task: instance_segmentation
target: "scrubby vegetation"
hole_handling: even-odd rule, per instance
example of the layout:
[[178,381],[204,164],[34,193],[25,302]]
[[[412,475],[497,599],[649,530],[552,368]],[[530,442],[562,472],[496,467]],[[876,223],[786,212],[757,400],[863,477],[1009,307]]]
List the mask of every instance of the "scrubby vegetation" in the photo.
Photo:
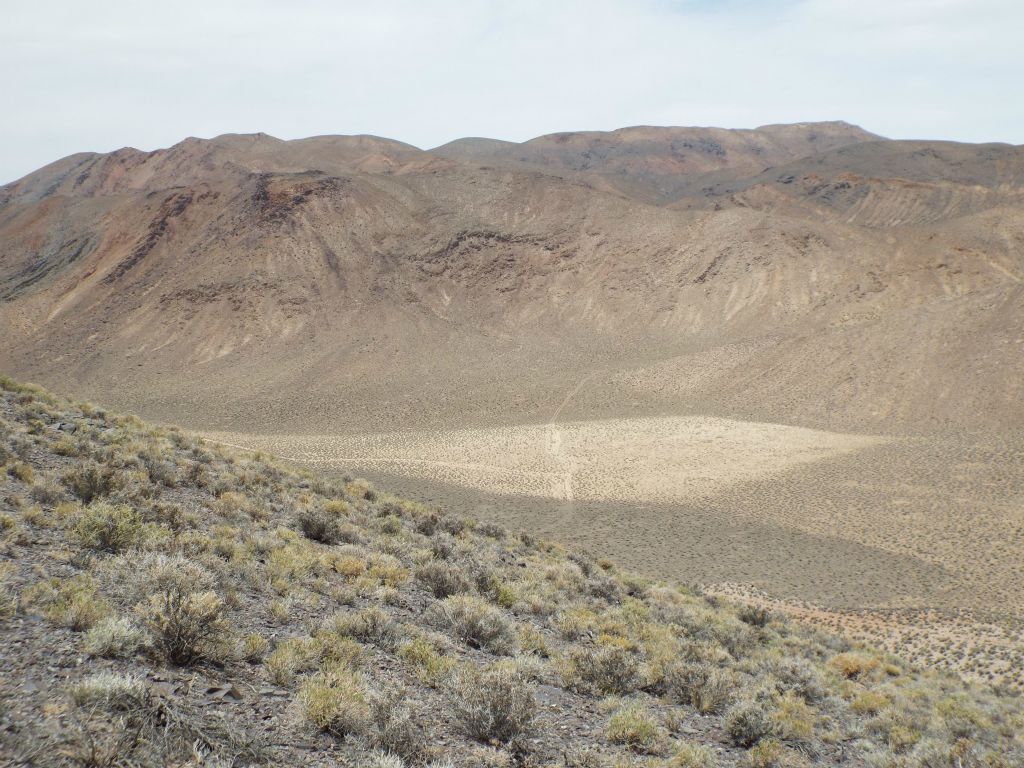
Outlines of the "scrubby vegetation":
[[1008,768],[1024,765],[1024,717],[1019,700],[790,623],[766,611],[705,598],[694,588],[658,583],[620,572],[610,563],[383,493],[364,481],[316,476],[258,455],[237,455],[171,427],[155,427],[87,405],[66,403],[38,388],[0,379],[0,763],[13,765],[140,766],[184,765],[563,766],[579,768],[849,765],[875,768]]

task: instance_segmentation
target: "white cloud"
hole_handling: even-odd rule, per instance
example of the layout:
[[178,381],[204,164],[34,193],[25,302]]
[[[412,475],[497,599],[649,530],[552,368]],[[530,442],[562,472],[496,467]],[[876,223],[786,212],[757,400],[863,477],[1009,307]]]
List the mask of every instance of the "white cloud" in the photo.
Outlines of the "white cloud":
[[489,0],[380,0],[376,2],[179,0],[173,4],[134,0],[83,3],[72,0],[39,0],[5,9],[0,35],[4,119],[0,123],[0,179],[11,179],[74,151],[166,146],[186,136],[262,130],[286,138],[323,133],[374,133],[429,147],[466,134],[521,140],[554,130],[607,129],[633,124],[708,124],[745,128],[769,122],[846,119],[888,136],[1024,142],[1024,58],[1018,50],[1024,7],[1018,0],[800,0],[770,2],[693,0],[585,0],[500,2]]

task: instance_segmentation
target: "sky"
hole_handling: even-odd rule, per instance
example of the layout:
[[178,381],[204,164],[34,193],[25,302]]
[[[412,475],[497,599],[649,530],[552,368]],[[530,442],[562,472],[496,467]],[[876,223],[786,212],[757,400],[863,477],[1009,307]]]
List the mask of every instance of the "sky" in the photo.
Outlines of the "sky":
[[11,181],[59,158],[80,151],[110,151],[126,145],[146,150],[172,145],[186,137],[261,131],[285,139],[325,134],[375,134],[429,148],[465,135],[521,141],[554,131],[607,130],[630,125],[710,125],[741,129],[769,123],[842,119],[888,137],[1024,143],[1024,2],[1020,0],[414,0],[179,0],[158,3],[146,0],[0,0],[0,183]]

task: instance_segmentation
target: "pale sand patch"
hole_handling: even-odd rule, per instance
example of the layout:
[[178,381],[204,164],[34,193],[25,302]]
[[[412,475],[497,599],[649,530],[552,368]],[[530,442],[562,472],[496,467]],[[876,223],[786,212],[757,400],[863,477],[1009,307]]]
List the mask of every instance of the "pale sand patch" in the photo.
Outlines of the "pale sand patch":
[[213,432],[203,434],[206,438],[243,448],[266,451],[290,460],[339,466],[372,467],[382,472],[453,484],[499,494],[524,495],[564,500],[676,502],[714,493],[726,487],[887,442],[887,438],[829,432],[798,427],[697,416],[649,418],[627,418],[516,426],[502,428],[399,432],[359,435],[271,435]]

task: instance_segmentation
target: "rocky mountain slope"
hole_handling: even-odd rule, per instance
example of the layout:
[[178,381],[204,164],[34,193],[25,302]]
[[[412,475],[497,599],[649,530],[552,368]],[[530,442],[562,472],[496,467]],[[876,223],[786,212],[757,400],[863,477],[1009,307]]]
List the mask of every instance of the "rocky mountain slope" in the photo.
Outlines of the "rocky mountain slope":
[[687,587],[641,579],[591,556],[395,497],[353,478],[338,481],[285,467],[261,455],[232,453],[174,427],[158,427],[0,378],[0,700],[0,761],[11,766],[315,765],[497,768],[528,766],[686,768],[802,766],[1012,767],[1024,764],[1022,701],[793,624],[756,606],[728,604]]
[[[639,127],[604,133],[556,134],[520,144],[464,139],[429,152],[375,137],[323,137],[286,142],[262,135],[190,139],[166,150],[71,156],[0,190],[0,368],[161,417],[230,428],[257,414],[271,428],[294,429],[316,424],[338,430],[544,418],[568,388],[598,370],[617,386],[596,384],[590,416],[613,415],[628,401],[652,413],[691,411],[817,426],[872,430],[991,429],[1022,425],[1024,277],[1021,148],[889,141],[842,123],[765,126],[753,131]],[[659,386],[622,387],[645,369]]]

